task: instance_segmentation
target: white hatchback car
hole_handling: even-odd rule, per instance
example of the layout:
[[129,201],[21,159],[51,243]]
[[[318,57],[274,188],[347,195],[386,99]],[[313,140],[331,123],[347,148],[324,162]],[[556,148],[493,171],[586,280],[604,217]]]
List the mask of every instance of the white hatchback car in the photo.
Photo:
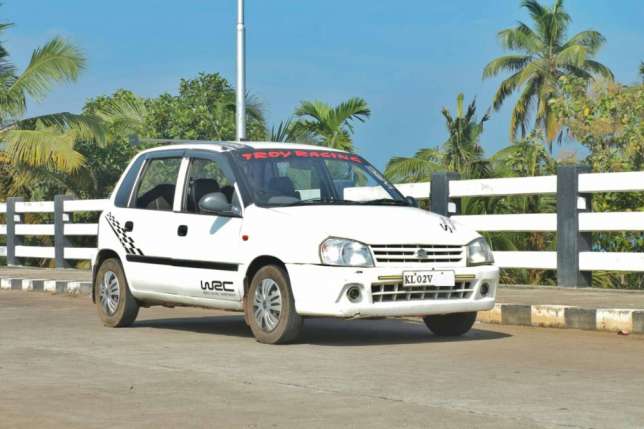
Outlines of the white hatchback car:
[[102,213],[99,223],[98,252],[93,265],[94,280],[93,297],[102,321],[109,327],[129,326],[136,318],[140,305],[193,306],[244,311],[245,320],[258,340],[269,344],[293,341],[301,330],[303,316],[326,316],[348,318],[422,316],[428,328],[437,335],[454,336],[465,334],[474,323],[477,311],[492,309],[499,275],[489,244],[480,235],[445,218],[416,207],[413,199],[405,197],[363,158],[355,154],[315,146],[281,143],[232,143],[190,142],[145,151],[134,158],[114,190],[109,208]]

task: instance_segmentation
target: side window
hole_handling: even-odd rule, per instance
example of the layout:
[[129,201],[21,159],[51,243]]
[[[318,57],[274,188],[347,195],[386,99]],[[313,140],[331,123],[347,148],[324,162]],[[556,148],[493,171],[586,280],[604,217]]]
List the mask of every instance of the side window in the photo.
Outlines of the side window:
[[218,159],[195,158],[191,161],[186,186],[184,206],[184,210],[189,213],[201,213],[199,206],[199,201],[206,195],[212,193],[220,193],[224,195],[227,201],[235,207],[240,208],[240,201],[238,200],[234,185],[235,181],[230,168],[225,159],[222,157]]
[[116,207],[127,207],[132,190],[133,187],[141,167],[143,164],[144,157],[139,157],[132,165],[126,174],[116,194],[115,199],[115,203]]
[[168,211],[172,210],[178,174],[181,162],[181,158],[161,158],[149,160],[146,165],[135,196],[134,205],[137,208]]

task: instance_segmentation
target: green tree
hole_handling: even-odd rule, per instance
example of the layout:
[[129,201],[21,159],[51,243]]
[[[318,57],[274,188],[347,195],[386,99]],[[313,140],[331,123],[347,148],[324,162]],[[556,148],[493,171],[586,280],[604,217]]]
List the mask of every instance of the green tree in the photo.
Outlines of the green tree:
[[476,99],[472,100],[466,111],[464,111],[464,97],[462,93],[457,96],[457,106],[456,117],[452,116],[448,109],[444,107],[441,112],[445,119],[449,135],[448,139],[443,145],[445,156],[445,164],[450,171],[456,171],[467,177],[487,177],[489,173],[489,164],[484,158],[484,152],[480,144],[480,136],[483,131],[483,124],[490,119],[489,112],[485,113],[481,120],[476,119]]
[[[235,91],[225,78],[217,73],[213,74],[200,73],[195,79],[181,79],[178,95],[164,94],[155,99],[149,100],[146,104],[147,110],[146,123],[148,137],[174,139],[207,140],[226,141],[235,139]],[[260,104],[251,97],[247,98],[247,137],[251,140],[262,140],[266,138],[266,126]]]
[[323,146],[350,151],[354,150],[352,136],[354,130],[352,122],[356,120],[363,123],[371,116],[371,111],[366,101],[361,98],[352,98],[334,107],[321,101],[303,101],[294,113],[298,121],[293,123],[291,131],[294,136],[307,136],[313,143]]
[[298,126],[296,122],[292,119],[280,122],[277,126],[272,127],[268,137],[268,141],[275,142],[287,142],[296,143],[315,144],[317,143],[316,136],[304,127]]
[[627,86],[608,81],[597,81],[589,88],[583,79],[572,77],[560,77],[561,95],[550,101],[551,107],[558,121],[566,127],[567,135],[574,141],[580,143],[588,149],[587,161],[597,172],[642,170],[644,166],[644,84]]
[[[598,81],[589,87],[581,78],[561,77],[561,95],[552,101],[552,108],[573,141],[580,143],[589,151],[585,161],[596,172],[617,171],[636,171],[644,169],[644,84],[627,86],[608,81]],[[615,233],[599,232],[593,233],[593,244],[596,249],[611,252],[644,252],[644,233],[628,231]],[[644,196],[640,193],[603,193],[592,196],[592,212],[624,212],[644,210]],[[603,287],[644,288],[644,275],[631,273],[598,272],[593,274],[593,285]]]
[[517,136],[520,128],[522,136],[526,134],[531,116],[535,118],[535,126],[544,129],[547,142],[551,150],[553,141],[561,129],[549,105],[549,100],[557,95],[559,77],[568,75],[590,80],[599,75],[612,79],[612,73],[607,67],[593,59],[606,40],[601,33],[591,30],[583,31],[566,40],[567,30],[571,19],[563,6],[563,0],[556,0],[551,7],[545,7],[535,0],[522,0],[522,6],[527,9],[533,22],[532,27],[520,21],[516,27],[499,31],[498,36],[503,48],[518,53],[497,58],[485,66],[482,77],[487,78],[495,76],[502,72],[512,73],[510,77],[502,81],[494,97],[493,106],[497,111],[509,95],[520,89],[520,95],[513,109],[510,124],[511,141]]
[[487,111],[479,121],[476,116],[476,100],[472,101],[465,111],[463,94],[458,94],[457,99],[456,117],[452,115],[445,106],[441,112],[445,119],[448,137],[439,150],[432,148],[421,149],[414,157],[408,158],[400,157],[392,158],[386,167],[385,174],[392,180],[398,182],[411,182],[421,180],[428,180],[433,171],[448,171],[457,172],[466,178],[480,178],[490,176],[489,162],[484,157],[484,152],[480,144],[480,136],[483,131],[484,123],[490,118]]
[[[6,143],[6,156],[11,163],[38,167],[49,166],[69,173],[80,167],[84,161],[83,156],[74,149],[74,141],[79,138],[102,138],[102,130],[99,122],[94,118],[65,112],[32,117],[24,117],[29,99],[39,101],[46,97],[55,85],[75,81],[85,66],[85,57],[76,46],[59,37],[55,37],[41,47],[34,50],[26,68],[20,72],[10,60],[9,53],[0,45],[0,139]],[[0,34],[13,25],[9,23],[0,24]]]
[[81,114],[100,119],[107,144],[98,144],[92,139],[75,139],[74,148],[83,158],[83,164],[72,171],[62,171],[49,165],[31,166],[21,163],[8,164],[8,168],[15,172],[8,186],[10,194],[21,195],[31,199],[52,199],[55,194],[66,194],[81,198],[106,198],[133,155],[140,149],[131,145],[130,141],[132,133],[140,133],[143,128],[144,109],[142,100],[129,91],[119,90],[111,96],[102,96],[88,100]]
[[446,170],[444,163],[444,153],[438,148],[424,148],[417,151],[413,157],[392,157],[385,168],[385,176],[394,183],[409,183],[430,181],[432,173]]

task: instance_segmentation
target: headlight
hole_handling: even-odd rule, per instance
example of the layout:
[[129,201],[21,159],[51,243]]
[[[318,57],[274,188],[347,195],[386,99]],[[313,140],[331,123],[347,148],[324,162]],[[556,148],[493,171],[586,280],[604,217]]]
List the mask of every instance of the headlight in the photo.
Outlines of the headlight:
[[320,252],[321,262],[326,265],[341,266],[366,267],[373,267],[374,265],[370,250],[367,245],[356,241],[338,238],[327,238],[320,246]]
[[486,265],[494,263],[494,259],[491,247],[485,238],[480,237],[470,242],[467,246],[467,266]]

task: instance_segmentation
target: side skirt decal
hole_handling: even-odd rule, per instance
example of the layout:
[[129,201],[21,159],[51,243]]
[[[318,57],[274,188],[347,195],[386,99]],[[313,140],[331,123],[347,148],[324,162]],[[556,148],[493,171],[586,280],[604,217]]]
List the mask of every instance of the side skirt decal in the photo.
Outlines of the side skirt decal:
[[224,271],[238,271],[239,264],[216,262],[193,260],[185,260],[161,257],[157,257],[140,255],[128,254],[126,258],[128,262],[142,263],[160,265],[166,265],[180,267],[217,270]]

